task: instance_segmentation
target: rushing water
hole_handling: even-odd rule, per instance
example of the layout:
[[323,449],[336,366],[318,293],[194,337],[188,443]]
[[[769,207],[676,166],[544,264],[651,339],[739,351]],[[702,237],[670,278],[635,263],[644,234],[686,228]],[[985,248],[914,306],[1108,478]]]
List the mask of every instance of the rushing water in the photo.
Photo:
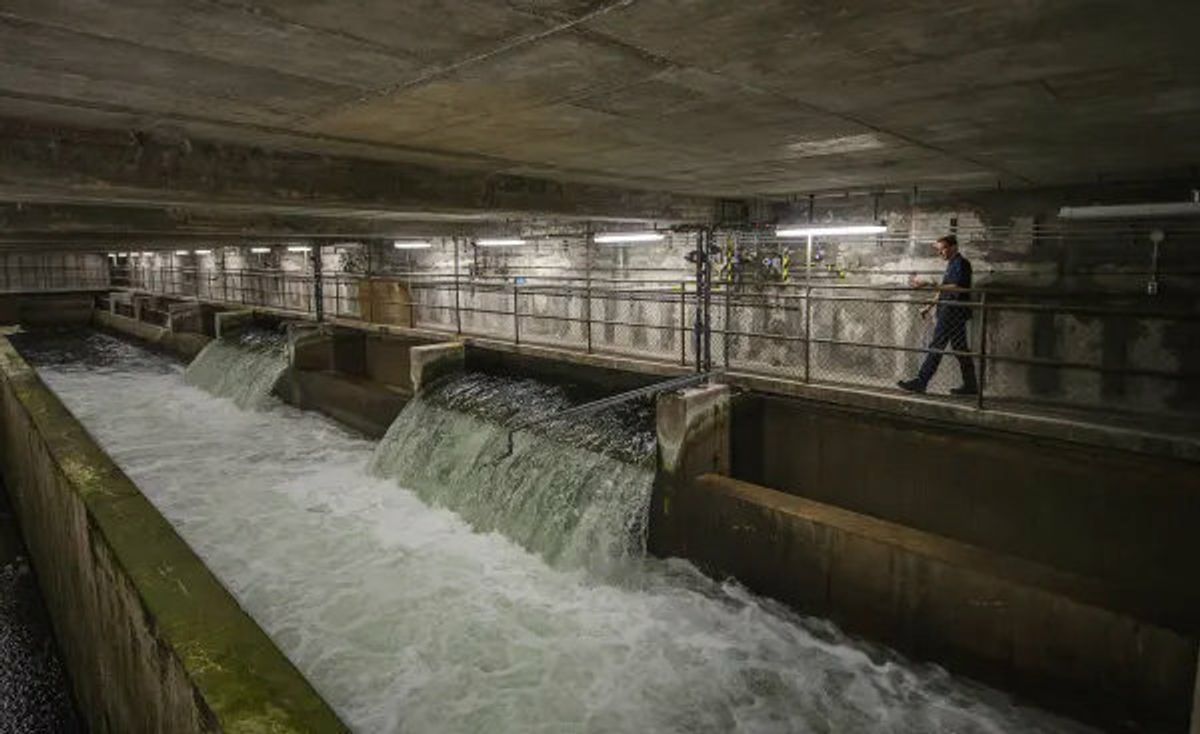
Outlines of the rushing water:
[[504,426],[517,419],[543,418],[570,405],[564,390],[540,382],[472,373],[451,380],[409,404],[382,439],[370,467],[374,473],[392,478],[430,503],[451,508],[478,531],[498,531],[555,565],[585,565],[596,574],[620,571],[642,559],[653,476],[654,446],[646,410],[622,416],[611,411],[566,422],[542,422],[516,435],[509,451],[509,435]]
[[189,384],[202,387],[215,395],[232,399],[240,408],[260,408],[271,400],[271,389],[287,367],[286,339],[283,334],[264,330],[248,329],[231,339],[214,339],[196,357],[185,372],[185,381]]
[[[625,541],[634,511],[605,508],[597,521],[580,518],[538,531],[534,511],[487,482],[517,479],[537,494],[535,473],[554,468],[540,465],[517,470],[528,448],[486,470],[457,467],[485,460],[494,431],[473,439],[482,419],[454,417],[455,394],[412,404],[379,449],[324,420],[275,403],[249,411],[186,384],[181,370],[161,358],[97,335],[89,345],[104,357],[69,363],[43,353],[38,360],[44,378],[352,727],[370,732],[728,732],[971,732],[1076,731],[1076,725],[1018,705],[992,690],[848,639],[827,623],[795,615],[732,584],[714,584],[685,563],[635,559]],[[544,492],[547,513],[576,501],[605,504],[601,491],[564,479],[561,488]],[[643,470],[627,462],[628,476],[591,474],[641,503]],[[617,580],[595,572],[589,560],[597,553],[631,568]],[[559,461],[613,461],[613,452],[582,441],[579,454]],[[416,492],[370,470],[374,468],[416,485]],[[455,441],[480,441],[479,450],[455,448]],[[463,480],[467,489],[438,485]]]

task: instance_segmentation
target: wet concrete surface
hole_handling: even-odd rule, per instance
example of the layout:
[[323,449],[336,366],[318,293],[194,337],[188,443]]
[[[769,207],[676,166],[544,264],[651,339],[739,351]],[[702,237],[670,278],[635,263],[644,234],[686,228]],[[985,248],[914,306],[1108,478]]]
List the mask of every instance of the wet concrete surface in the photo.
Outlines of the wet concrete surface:
[[40,596],[35,577],[26,557],[4,489],[0,484],[0,734],[69,734],[86,731],[75,711],[65,670],[59,657],[48,618]]

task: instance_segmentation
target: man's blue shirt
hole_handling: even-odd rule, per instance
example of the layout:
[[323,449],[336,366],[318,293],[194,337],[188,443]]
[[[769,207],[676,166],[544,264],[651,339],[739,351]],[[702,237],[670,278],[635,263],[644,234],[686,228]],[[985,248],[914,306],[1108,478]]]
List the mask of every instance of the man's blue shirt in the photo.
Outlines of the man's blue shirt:
[[[966,292],[941,291],[938,296],[937,315],[939,321],[950,316],[957,320],[963,320],[971,318],[971,308],[952,305],[958,302],[967,302],[971,300],[971,294]],[[969,261],[958,252],[949,261],[941,285],[954,285],[968,289],[972,287],[972,267]]]

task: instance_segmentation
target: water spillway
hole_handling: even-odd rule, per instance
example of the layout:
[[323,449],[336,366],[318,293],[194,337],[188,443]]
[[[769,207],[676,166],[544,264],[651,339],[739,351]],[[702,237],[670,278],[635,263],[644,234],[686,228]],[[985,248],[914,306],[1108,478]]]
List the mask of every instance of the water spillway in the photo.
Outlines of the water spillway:
[[260,407],[270,400],[272,388],[287,367],[286,338],[282,333],[256,329],[241,331],[233,340],[214,339],[201,351],[186,369],[184,379],[188,384],[200,386],[212,394],[233,400],[240,408]]
[[[43,377],[281,648],[356,730],[373,732],[678,731],[832,731],[957,732],[1071,731],[1075,725],[1019,705],[997,692],[847,638],[826,622],[801,617],[730,584],[713,583],[685,563],[649,559],[640,551],[649,481],[645,436],[635,414],[605,425],[553,426],[519,435],[512,456],[500,456],[504,422],[522,411],[552,412],[571,397],[547,385],[478,376],[463,377],[408,405],[378,447],[321,418],[266,399],[251,411],[205,390],[209,383],[164,358],[96,334],[81,353],[58,359],[52,349],[26,351]],[[254,348],[232,345],[225,371],[251,370]],[[255,394],[267,395],[265,376]]]
[[[584,565],[596,573],[617,571],[644,556],[647,517],[654,474],[654,448],[647,401],[566,422],[553,419],[556,412],[571,406],[566,390],[537,381],[473,373],[448,380],[412,401],[395,421],[376,450],[370,465],[371,472],[394,479],[429,503],[450,508],[479,531],[498,531],[554,565]],[[543,421],[516,435],[509,452],[509,426],[516,421]]]

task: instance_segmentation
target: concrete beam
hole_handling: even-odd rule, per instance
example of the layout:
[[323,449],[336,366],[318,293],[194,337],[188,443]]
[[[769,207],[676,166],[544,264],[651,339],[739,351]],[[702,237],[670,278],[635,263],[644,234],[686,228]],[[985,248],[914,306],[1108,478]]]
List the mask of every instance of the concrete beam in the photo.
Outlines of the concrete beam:
[[484,213],[495,216],[548,215],[562,218],[668,222],[709,222],[715,205],[711,199],[475,171],[443,169],[426,165],[336,158],[185,139],[165,139],[141,132],[69,128],[12,119],[0,119],[0,197],[16,201],[46,201],[76,203],[105,203],[138,206],[201,206],[239,212],[375,217],[419,213],[434,218],[443,214]]
[[214,329],[216,338],[220,339],[231,338],[254,321],[254,312],[250,310],[239,310],[235,311],[219,312],[214,315]]
[[463,370],[465,363],[465,346],[457,341],[449,343],[415,346],[410,349],[410,369],[413,395],[417,394],[441,377]]
[[688,534],[680,525],[680,516],[677,510],[681,497],[692,489],[694,478],[704,474],[729,475],[731,466],[731,417],[730,388],[724,384],[708,386],[659,395],[656,404],[656,430],[658,441],[658,468],[652,493],[648,535],[648,550],[659,556],[687,556]]
[[730,454],[729,412],[730,390],[727,385],[710,385],[661,395],[656,405],[660,471],[672,477],[689,478],[704,473],[729,474]]

